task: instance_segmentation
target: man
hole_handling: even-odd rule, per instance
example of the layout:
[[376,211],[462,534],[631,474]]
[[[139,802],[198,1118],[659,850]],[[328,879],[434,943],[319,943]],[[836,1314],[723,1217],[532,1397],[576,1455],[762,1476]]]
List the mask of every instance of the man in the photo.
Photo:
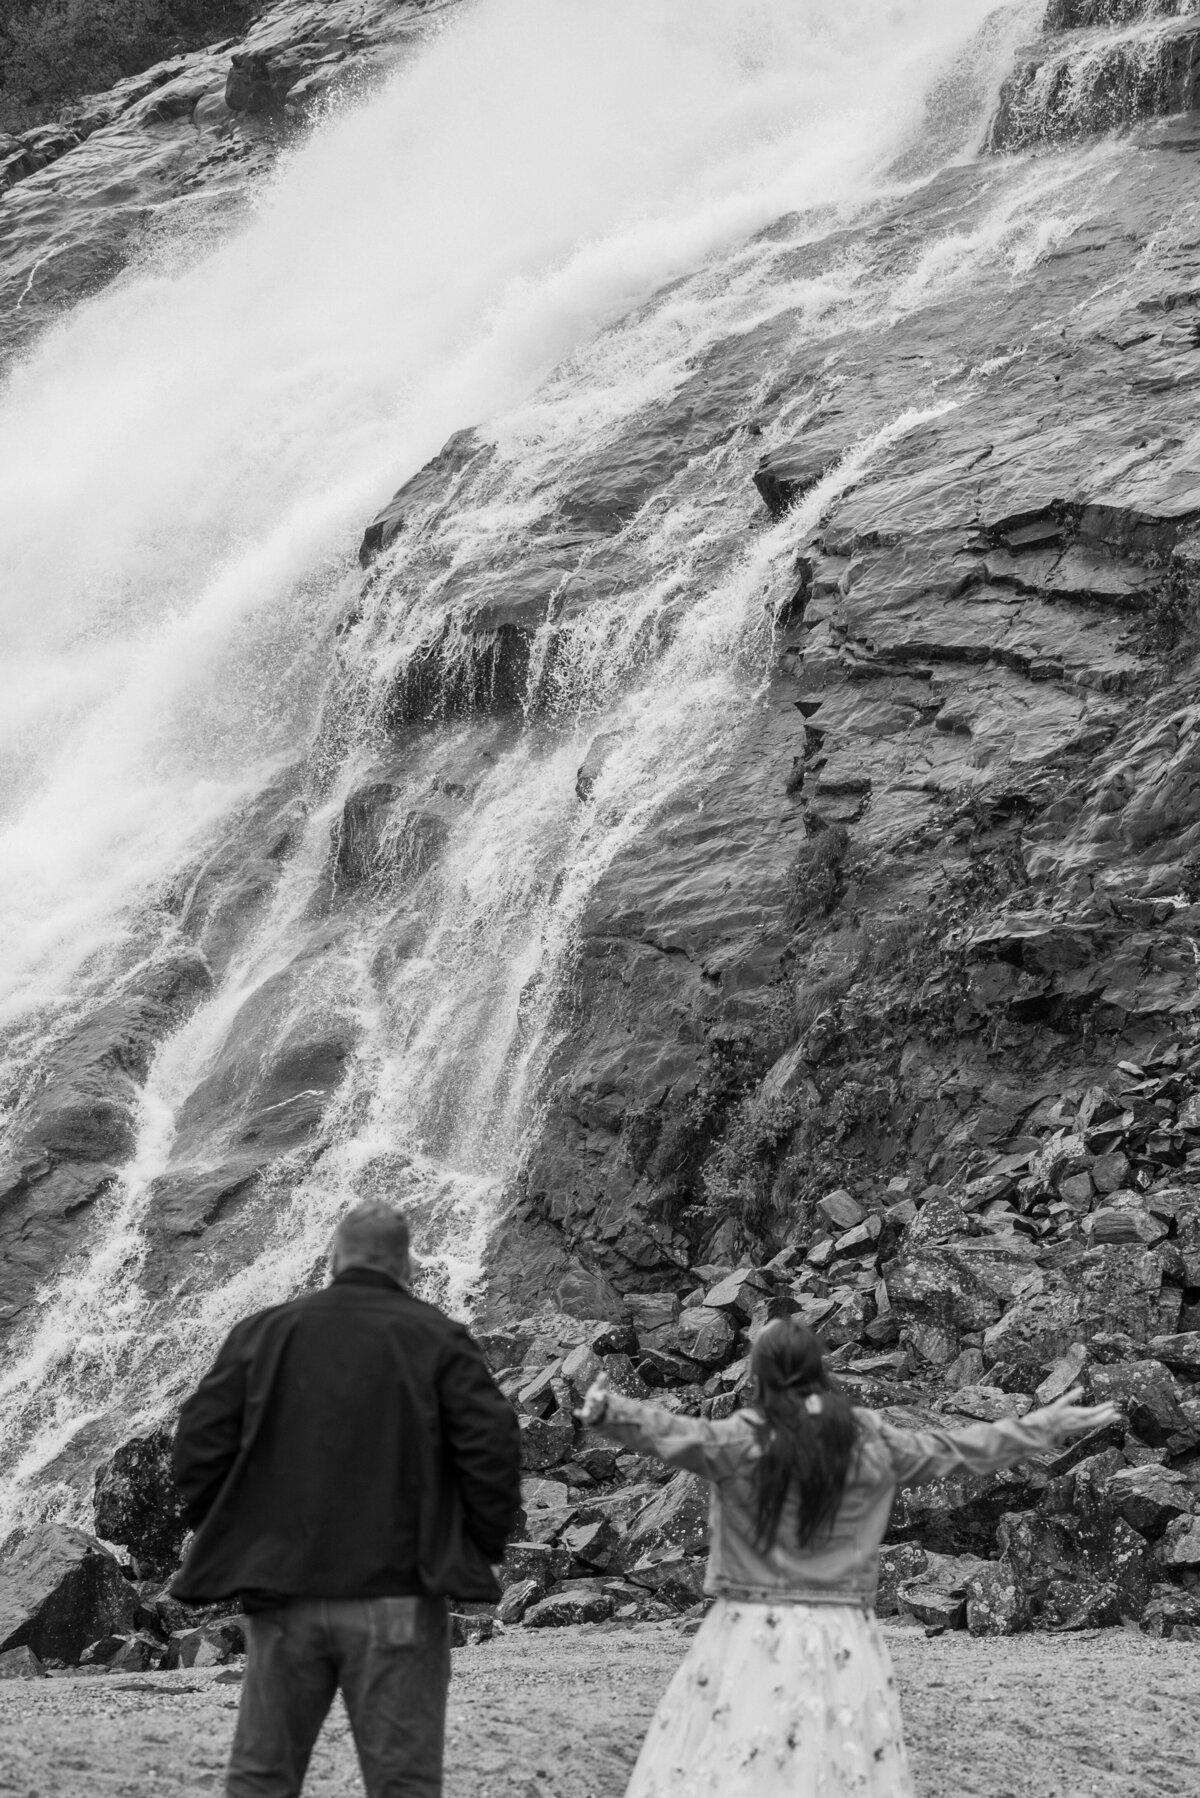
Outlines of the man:
[[410,1293],[409,1229],[400,1212],[372,1203],[350,1212],[335,1232],[330,1286],[247,1318],[232,1330],[209,1373],[183,1408],[175,1443],[175,1473],[195,1536],[173,1588],[177,1597],[195,1605],[241,1596],[247,1613],[248,1662],[227,1782],[227,1798],[296,1798],[314,1745],[337,1689],[344,1694],[369,1798],[439,1798],[449,1669],[448,1596],[486,1602],[500,1596],[493,1571],[520,1510],[518,1425],[467,1331]]

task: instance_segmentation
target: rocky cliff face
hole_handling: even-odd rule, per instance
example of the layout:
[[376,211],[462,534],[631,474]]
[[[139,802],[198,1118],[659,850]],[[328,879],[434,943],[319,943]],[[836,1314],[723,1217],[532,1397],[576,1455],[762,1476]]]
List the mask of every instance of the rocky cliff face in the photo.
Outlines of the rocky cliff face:
[[[718,1415],[740,1389],[750,1331],[771,1312],[797,1310],[820,1327],[864,1402],[993,1416],[1077,1377],[1129,1400],[1132,1426],[1076,1491],[1073,1463],[1021,1490],[959,1494],[899,1523],[921,1552],[970,1556],[983,1620],[1000,1517],[1026,1620],[1044,1611],[1050,1536],[1066,1530],[1091,1571],[1086,1618],[1134,1613],[1166,1563],[1115,1564],[1111,1520],[1137,1532],[1150,1468],[1183,1500],[1152,1519],[1186,1585],[1199,1423],[1192,1391],[1200,1317],[1200,953],[1194,686],[1200,483],[1194,418],[1199,305],[1192,10],[1114,3],[1052,5],[1042,35],[1011,69],[991,119],[939,173],[909,144],[877,197],[827,231],[788,216],[578,353],[502,428],[464,426],[365,529],[361,588],[338,616],[316,738],[157,894],[147,952],[11,1083],[11,1160],[0,1195],[3,1318],[19,1348],[32,1338],[38,1289],[88,1255],[88,1279],[116,1281],[124,1310],[114,1415],[38,1466],[52,1494],[81,1484],[151,1382],[157,1421],[231,1310],[316,1275],[327,1222],[353,1194],[383,1190],[412,1203],[445,1270],[482,1252],[481,1321],[526,1419],[531,1472],[550,1473],[545,1550],[612,1517],[566,1513],[570,1488],[598,1486],[628,1524],[617,1468],[588,1463],[565,1418],[588,1354]],[[227,47],[96,103],[52,166],[21,168],[3,204],[18,334],[98,277],[125,227],[96,206],[118,164],[142,170],[153,196],[230,193],[272,155],[310,87],[398,51],[420,8],[348,19],[286,8],[267,15],[231,66]],[[179,1044],[200,1017],[204,1049],[171,1084],[172,1135],[137,1185],[125,1171],[145,1140],[136,1104],[159,1043]],[[265,934],[279,951],[261,979],[224,985]],[[633,1567],[588,1539],[574,1572]],[[94,239],[62,222],[70,195],[97,221]],[[513,1580],[554,1584],[537,1556]]]

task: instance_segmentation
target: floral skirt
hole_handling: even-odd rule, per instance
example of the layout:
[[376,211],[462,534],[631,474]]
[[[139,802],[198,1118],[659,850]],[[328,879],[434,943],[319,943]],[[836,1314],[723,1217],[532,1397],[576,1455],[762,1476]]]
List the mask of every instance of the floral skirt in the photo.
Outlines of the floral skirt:
[[627,1798],[800,1798],[914,1798],[903,1738],[898,1696],[891,1660],[874,1617],[855,1606],[748,1603],[720,1599],[703,1623],[655,1715],[628,1788]]

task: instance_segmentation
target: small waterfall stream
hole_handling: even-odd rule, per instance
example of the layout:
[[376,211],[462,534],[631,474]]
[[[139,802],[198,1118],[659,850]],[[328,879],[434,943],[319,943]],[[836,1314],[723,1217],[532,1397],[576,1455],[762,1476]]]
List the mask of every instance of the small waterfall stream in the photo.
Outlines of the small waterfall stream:
[[[10,1125],[55,1046],[144,967],[197,941],[214,968],[214,985],[156,1052],[140,1100],[136,1148],[92,1211],[85,1240],[18,1323],[0,1380],[0,1539],[40,1514],[83,1514],[79,1471],[120,1437],[165,1415],[232,1320],[313,1278],[335,1219],[356,1195],[386,1193],[415,1213],[431,1292],[468,1307],[499,1201],[535,1121],[587,902],[607,869],[665,809],[694,806],[760,697],[770,666],[773,610],[789,600],[795,549],[829,499],[926,413],[855,422],[846,456],[798,509],[767,524],[748,478],[755,459],[804,424],[809,395],[766,403],[786,347],[969,291],[982,261],[1025,268],[1088,207],[1089,155],[1013,168],[985,189],[969,231],[955,217],[935,240],[873,248],[869,225],[940,162],[975,151],[1000,78],[1041,9],[987,1],[914,0],[892,7],[783,0],[620,0],[601,14],[574,0],[484,0],[436,38],[379,99],[324,128],[282,168],[247,231],[165,274],[148,263],[64,323],[10,379],[0,404],[0,615],[5,633],[0,837],[7,865],[0,1019]],[[398,726],[390,709],[403,670],[441,634],[455,595],[510,592],[530,544],[561,541],[572,495],[672,406],[716,351],[736,368],[736,404],[603,543],[582,543],[536,634],[521,706]],[[418,505],[364,586],[353,557],[364,522],[390,491],[466,424],[481,444],[448,504]],[[258,1161],[243,1129],[272,1067],[316,1045],[339,1071],[281,1099],[317,1118]],[[383,783],[379,839],[352,881],[337,873],[348,800]],[[180,1198],[240,1154],[254,1174],[193,1233]],[[247,842],[270,872],[244,897]],[[959,101],[927,123],[930,84]],[[580,800],[576,771],[597,744],[590,794]]]

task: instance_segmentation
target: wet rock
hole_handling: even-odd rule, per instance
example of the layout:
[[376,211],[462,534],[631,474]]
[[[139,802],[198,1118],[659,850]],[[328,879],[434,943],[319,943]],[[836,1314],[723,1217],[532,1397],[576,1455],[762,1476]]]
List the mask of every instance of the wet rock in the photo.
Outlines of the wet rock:
[[0,1325],[17,1317],[30,1301],[35,1288],[73,1244],[86,1221],[89,1207],[112,1185],[117,1167],[134,1151],[141,1087],[159,1039],[182,1019],[208,987],[211,975],[203,958],[189,951],[164,958],[140,974],[123,995],[97,1007],[73,1033],[44,1060],[39,1083],[13,1120],[11,1160],[0,1162]]
[[602,1592],[573,1592],[569,1588],[541,1600],[526,1611],[523,1621],[526,1628],[549,1628],[607,1621],[617,1609],[615,1596]]
[[52,1658],[74,1665],[87,1646],[105,1634],[127,1635],[136,1631],[145,1614],[138,1592],[124,1577],[115,1558],[84,1532],[64,1525],[40,1525],[6,1556],[0,1571],[0,1651],[27,1647],[43,1661]]
[[287,92],[299,73],[295,66],[280,65],[263,55],[236,51],[232,57],[224,94],[225,105],[233,112],[262,116],[282,120]]
[[143,1577],[167,1573],[177,1565],[187,1528],[171,1465],[171,1433],[165,1428],[127,1442],[97,1471],[94,1492],[95,1527],[99,1537],[121,1544],[137,1561]]

